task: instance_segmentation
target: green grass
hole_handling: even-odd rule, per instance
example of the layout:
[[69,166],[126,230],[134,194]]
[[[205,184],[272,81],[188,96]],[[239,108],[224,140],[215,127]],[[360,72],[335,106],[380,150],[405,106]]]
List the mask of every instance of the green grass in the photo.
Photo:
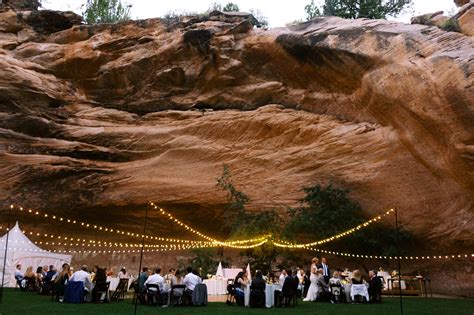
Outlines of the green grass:
[[[270,315],[277,314],[357,314],[365,315],[372,314],[384,315],[389,314],[400,314],[398,298],[384,298],[383,304],[373,305],[353,305],[349,304],[337,305],[322,303],[300,302],[296,308],[272,309],[249,309],[235,306],[228,306],[223,303],[211,303],[206,307],[190,307],[164,308],[139,305],[137,314],[266,314]],[[134,306],[130,300],[108,304],[86,304],[76,305],[51,302],[51,298],[33,293],[27,293],[6,289],[4,293],[3,302],[0,306],[0,315],[33,314],[46,314],[50,315],[59,314],[111,314],[115,315],[126,314],[133,314]],[[403,298],[404,314],[442,314],[455,315],[459,314],[474,315],[474,299],[439,299]]]

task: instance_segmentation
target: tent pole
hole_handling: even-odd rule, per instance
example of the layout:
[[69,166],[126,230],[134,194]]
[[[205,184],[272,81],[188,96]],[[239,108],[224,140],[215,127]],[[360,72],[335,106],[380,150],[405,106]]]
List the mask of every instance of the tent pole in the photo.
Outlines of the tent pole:
[[[137,281],[137,288],[138,286],[140,274],[142,268],[143,254],[145,242],[145,238],[146,228],[147,223],[148,209],[150,206],[150,204],[148,204],[146,208],[145,216],[144,221],[143,233],[142,238],[142,243],[140,257],[139,267]],[[137,314],[138,296],[138,294],[135,299],[135,303],[134,312],[135,315]],[[141,293],[140,291],[139,294]]]
[[2,275],[2,279],[0,289],[0,304],[4,303],[3,302],[3,299],[4,283],[7,255],[9,237],[11,220],[11,216],[13,207],[13,205],[10,205],[8,215],[7,232],[6,237],[5,248]]

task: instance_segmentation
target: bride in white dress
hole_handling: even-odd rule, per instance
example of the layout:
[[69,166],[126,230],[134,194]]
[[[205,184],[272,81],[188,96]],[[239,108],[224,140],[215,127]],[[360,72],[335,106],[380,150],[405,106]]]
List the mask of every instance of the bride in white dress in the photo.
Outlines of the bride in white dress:
[[317,270],[318,258],[313,258],[312,260],[310,280],[311,283],[306,296],[303,300],[304,301],[314,301],[317,299],[318,291],[317,278],[316,274]]

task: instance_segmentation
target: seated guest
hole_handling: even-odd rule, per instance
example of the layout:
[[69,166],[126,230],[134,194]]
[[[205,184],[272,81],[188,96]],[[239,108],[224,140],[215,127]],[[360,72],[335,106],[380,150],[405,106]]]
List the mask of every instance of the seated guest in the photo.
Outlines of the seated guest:
[[26,271],[24,275],[24,286],[26,290],[36,290],[36,275],[33,271],[33,267],[31,266],[29,266]]
[[44,278],[46,276],[48,271],[49,271],[49,268],[46,264],[44,267],[43,265],[42,272]]
[[64,295],[65,287],[69,279],[70,266],[66,263],[65,262],[62,266],[62,270],[56,275],[54,279],[53,290],[56,296],[56,301],[62,301],[62,296]]
[[[274,290],[274,300],[276,306],[288,306],[290,298],[295,297],[297,293],[298,281],[296,275],[296,271],[292,272],[289,270],[283,270],[282,273],[283,274],[289,275],[285,277],[283,285],[281,290]],[[282,304],[282,299],[284,300]]]
[[371,270],[369,272],[369,288],[368,286],[369,299],[371,303],[379,302],[381,301],[382,289],[383,285],[381,279],[377,275],[375,271]]
[[261,271],[257,271],[254,278],[251,283],[250,290],[250,306],[253,307],[265,307],[265,292],[266,284],[263,278],[262,272]]
[[191,301],[192,293],[197,285],[202,283],[202,281],[200,277],[193,273],[193,269],[190,267],[188,267],[186,276],[184,278],[183,283],[185,286],[185,293],[189,300],[189,304],[192,304],[192,299]]
[[44,292],[49,294],[52,289],[52,280],[56,273],[56,270],[55,270],[53,265],[50,265],[46,274],[43,279],[43,284]]
[[80,270],[77,271],[73,273],[69,280],[70,281],[83,282],[84,286],[85,294],[85,295],[89,292],[90,292],[92,287],[92,283],[88,269],[87,265],[82,265]]
[[235,278],[234,282],[234,286],[236,295],[236,300],[238,305],[243,306],[244,304],[244,290],[247,284],[248,284],[248,280],[245,273],[242,271],[240,272],[239,272]]
[[317,270],[316,275],[316,280],[318,288],[318,292],[317,301],[328,301],[329,299],[329,295],[330,289],[323,275],[324,275],[324,270],[321,268]]
[[338,271],[334,271],[333,276],[334,277],[330,278],[329,283],[331,285],[341,285],[341,279],[342,281],[340,274],[340,272]]
[[164,283],[165,283],[164,279],[161,275],[160,273],[161,271],[161,267],[156,267],[154,270],[154,274],[148,277],[144,284],[145,284],[149,293],[152,293],[157,291],[155,287],[150,287],[150,285],[157,286],[159,289],[161,297],[161,301],[165,301],[165,299],[168,293],[164,290]]
[[16,267],[15,273],[14,274],[17,285],[20,287],[21,290],[23,287],[22,282],[24,278],[24,274],[21,271],[21,264],[17,264]]
[[353,276],[351,280],[351,283],[354,284],[363,284],[363,281],[361,273],[359,270],[354,270],[353,272]]
[[107,279],[105,269],[104,269],[97,266],[94,267],[95,271],[95,274],[93,282],[95,285],[92,291],[92,302],[99,302],[101,297],[99,293],[102,292],[106,292],[108,288],[107,285]]
[[143,271],[139,274],[138,281],[138,287],[139,293],[143,293],[146,292],[146,288],[145,283],[149,276],[147,267],[143,267],[142,270]]
[[[171,278],[171,286],[182,285],[184,284],[184,280],[179,270],[175,272],[174,277]],[[184,289],[180,288],[177,288],[173,290],[173,297],[179,297],[183,296],[184,292]]]
[[283,269],[280,274],[279,279],[279,283],[282,287],[283,286],[285,279],[288,275],[287,271],[284,269]]
[[40,293],[43,291],[43,277],[44,279],[43,272],[43,267],[39,266],[37,269],[35,277],[36,277],[36,285]]
[[55,269],[54,265],[50,265],[47,274],[46,272],[45,281],[50,281],[52,280],[54,276],[57,272]]
[[128,273],[127,272],[125,267],[122,267],[122,268],[118,274],[118,278],[121,279],[128,279],[129,277]]

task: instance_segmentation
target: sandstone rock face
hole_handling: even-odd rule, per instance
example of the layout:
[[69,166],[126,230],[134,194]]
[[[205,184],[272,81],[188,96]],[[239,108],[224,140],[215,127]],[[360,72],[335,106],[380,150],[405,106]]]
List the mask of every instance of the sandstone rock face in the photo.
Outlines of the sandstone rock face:
[[[104,215],[111,224],[134,223],[140,219],[138,212],[150,199],[174,210],[178,217],[213,235],[219,234],[218,224],[225,195],[214,186],[224,164],[229,165],[238,187],[250,196],[252,210],[296,205],[305,185],[330,183],[350,189],[352,197],[360,202],[369,216],[391,207],[398,207],[403,226],[427,245],[419,253],[463,253],[474,249],[474,41],[472,37],[420,25],[407,25],[377,20],[345,20],[337,18],[321,18],[295,26],[264,31],[251,29],[248,16],[191,17],[177,21],[154,19],[127,22],[115,25],[77,26],[58,32],[36,31],[33,26],[5,11],[0,17],[0,193],[3,207],[11,202],[85,216]],[[209,217],[214,217],[215,226],[209,224]]]
[[474,1],[472,1],[465,5],[461,8],[456,16],[462,33],[463,33],[470,36],[474,36]]

